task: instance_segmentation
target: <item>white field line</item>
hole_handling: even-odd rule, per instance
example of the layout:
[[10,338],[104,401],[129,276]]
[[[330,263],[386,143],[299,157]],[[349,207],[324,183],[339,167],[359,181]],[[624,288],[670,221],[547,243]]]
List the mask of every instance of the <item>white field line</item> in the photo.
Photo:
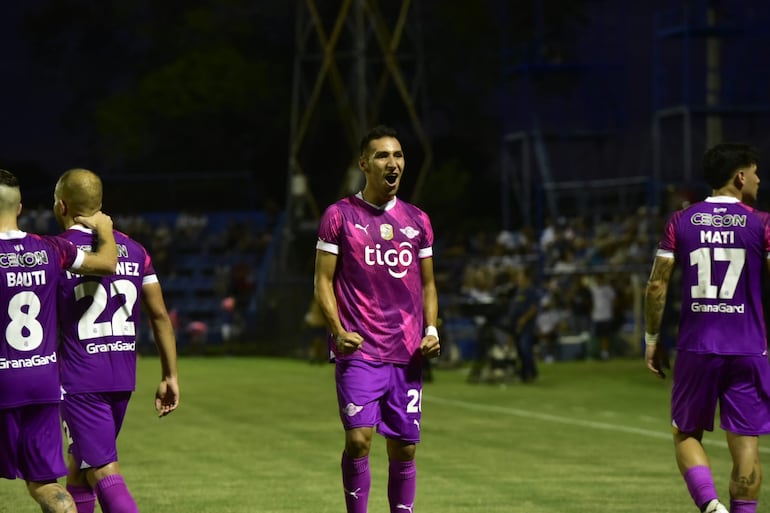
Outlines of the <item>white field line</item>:
[[[620,432],[658,439],[671,440],[672,436],[670,433],[624,425],[572,418],[516,408],[472,403],[428,395],[422,398],[425,401],[482,412],[506,415],[529,419],[534,419],[554,423],[606,431]],[[703,444],[727,449],[726,441],[714,440],[704,437]],[[760,447],[760,453],[770,453],[770,448]]]

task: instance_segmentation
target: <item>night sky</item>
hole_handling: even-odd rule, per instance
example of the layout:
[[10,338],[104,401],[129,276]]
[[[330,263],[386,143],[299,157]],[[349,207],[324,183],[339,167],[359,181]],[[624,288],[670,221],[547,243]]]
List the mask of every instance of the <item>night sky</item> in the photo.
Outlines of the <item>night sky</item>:
[[[105,2],[35,0],[4,3],[0,17],[0,62],[4,71],[0,86],[0,108],[5,124],[0,136],[0,165],[19,174],[27,200],[49,202],[55,176],[71,166],[91,167],[105,177],[169,173],[241,172],[250,174],[260,204],[268,199],[281,203],[285,199],[296,2],[233,2],[245,10],[236,16],[214,0],[153,2]],[[673,69],[654,68],[655,12],[680,5],[671,1],[633,2],[543,0],[478,2],[425,0],[414,2],[421,15],[426,61],[424,119],[434,146],[434,179],[455,169],[472,176],[467,194],[495,197],[478,205],[496,216],[501,145],[504,134],[518,130],[584,128],[598,124],[619,134],[598,161],[570,156],[569,167],[554,157],[554,168],[566,178],[644,174],[650,170],[650,122],[654,104],[655,74]],[[333,200],[350,157],[327,85],[301,157],[322,204]],[[235,48],[249,66],[241,69],[237,58],[220,75],[238,77],[237,69],[258,70],[244,79],[253,92],[244,96],[236,82],[203,84],[195,72],[193,55],[205,55],[214,48]],[[176,73],[218,99],[198,112],[162,113],[162,95],[178,101],[179,89],[163,90],[163,76],[177,81]],[[112,152],[95,113],[107,105],[114,120],[136,116],[122,130],[129,135],[146,132],[148,139],[135,143],[143,149],[133,154]],[[768,39],[767,7],[759,0],[724,1],[751,22],[752,48],[759,52]],[[420,164],[415,141],[392,88],[384,102],[383,121],[404,127],[407,155],[418,155],[408,163],[407,173],[416,172]],[[743,62],[724,63],[755,84],[752,94],[770,95],[770,89],[757,52],[755,67],[742,48]],[[543,63],[565,65],[526,80],[521,57],[529,52]],[[763,148],[768,136],[742,129],[735,132]],[[336,7],[321,1],[329,30]],[[30,13],[49,11],[49,20],[30,23]],[[152,102],[145,112],[135,112],[143,93]],[[117,93],[133,102],[118,110]],[[150,75],[155,81],[142,92],[138,86]],[[737,95],[750,95],[736,85]],[[112,133],[112,145],[122,138]],[[707,2],[694,2],[696,11]]]

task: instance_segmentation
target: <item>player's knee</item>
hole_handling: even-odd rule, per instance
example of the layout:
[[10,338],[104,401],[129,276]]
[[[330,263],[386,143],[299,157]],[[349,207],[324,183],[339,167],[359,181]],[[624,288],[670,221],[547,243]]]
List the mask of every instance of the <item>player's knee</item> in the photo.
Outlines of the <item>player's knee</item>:
[[368,455],[371,445],[371,435],[366,433],[365,431],[353,430],[347,432],[346,436],[345,451],[351,457],[356,458]]
[[389,459],[400,461],[408,461],[414,459],[416,451],[416,444],[399,440],[389,439],[387,445]]

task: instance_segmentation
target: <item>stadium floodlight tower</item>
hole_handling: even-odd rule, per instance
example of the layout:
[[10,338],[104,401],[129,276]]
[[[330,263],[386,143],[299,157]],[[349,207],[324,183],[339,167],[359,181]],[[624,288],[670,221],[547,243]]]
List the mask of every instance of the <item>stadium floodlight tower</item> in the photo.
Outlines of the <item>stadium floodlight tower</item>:
[[[426,175],[432,164],[432,151],[420,111],[425,103],[423,54],[417,0],[408,0],[380,2],[376,0],[341,0],[335,3],[312,0],[297,0],[294,65],[287,181],[286,216],[282,245],[281,266],[287,271],[293,241],[301,234],[315,231],[323,206],[343,195],[358,190],[362,184],[362,176],[356,165],[360,137],[369,126],[379,121],[384,107],[398,103],[424,156],[412,194],[412,200],[419,196]],[[331,118],[338,128],[338,145],[348,144],[350,151],[350,162],[340,165],[339,178],[340,188],[336,197],[318,201],[319,189],[314,189],[312,178],[322,171],[305,165],[319,150],[310,147],[317,136],[329,130]],[[335,178],[328,159],[325,155],[323,174],[324,184]],[[326,110],[333,105],[337,111],[331,114]]]

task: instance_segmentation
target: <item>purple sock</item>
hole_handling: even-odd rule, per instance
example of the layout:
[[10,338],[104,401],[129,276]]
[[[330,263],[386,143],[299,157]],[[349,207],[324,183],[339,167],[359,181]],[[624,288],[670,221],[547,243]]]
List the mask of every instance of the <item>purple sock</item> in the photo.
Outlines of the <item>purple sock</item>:
[[348,513],[367,513],[368,499],[371,483],[371,477],[368,456],[354,459],[349,457],[343,452],[341,464],[342,472],[342,478],[344,489],[346,505]]
[[119,474],[112,474],[99,481],[96,486],[96,491],[100,506],[104,513],[139,513],[136,503],[126,487],[123,477]]
[[77,513],[94,513],[95,510],[96,494],[89,486],[68,485],[66,487],[67,491],[71,494],[76,505]]
[[683,475],[685,481],[690,494],[697,507],[700,508],[714,498],[718,498],[710,470],[709,466],[695,466],[688,469]]
[[756,513],[758,501],[741,500],[731,499],[730,504],[730,513]]
[[390,460],[389,465],[388,495],[391,512],[400,513],[407,511],[411,512],[413,507],[416,494],[416,465],[414,460],[404,461],[398,461]]

